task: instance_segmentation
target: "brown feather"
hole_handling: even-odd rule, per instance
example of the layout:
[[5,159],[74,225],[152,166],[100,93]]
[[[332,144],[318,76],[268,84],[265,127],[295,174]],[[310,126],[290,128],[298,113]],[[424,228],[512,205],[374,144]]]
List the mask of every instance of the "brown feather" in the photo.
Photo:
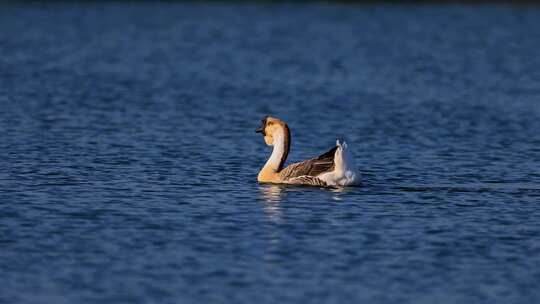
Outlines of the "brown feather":
[[327,186],[326,182],[316,177],[310,176],[298,176],[300,177],[295,177],[287,181],[287,183],[291,184],[304,185],[320,186],[324,187]]
[[278,167],[278,172],[282,170],[286,160],[290,151],[291,142],[292,140],[290,130],[287,124],[283,123],[284,132],[285,132],[284,144],[285,148]]
[[337,146],[331,149],[325,153],[316,158],[311,159],[301,162],[292,164],[288,166],[281,171],[279,173],[282,179],[286,180],[303,176],[315,177],[323,173],[332,171],[334,168],[334,158]]

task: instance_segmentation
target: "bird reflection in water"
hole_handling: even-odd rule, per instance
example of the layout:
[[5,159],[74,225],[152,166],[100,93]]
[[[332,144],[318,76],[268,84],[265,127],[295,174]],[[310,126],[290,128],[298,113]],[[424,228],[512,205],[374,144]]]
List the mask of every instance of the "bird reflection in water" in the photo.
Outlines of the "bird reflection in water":
[[260,185],[259,188],[264,204],[264,211],[271,219],[276,220],[280,220],[282,216],[282,212],[280,204],[282,200],[283,196],[283,190],[284,190],[283,186],[275,185]]
[[341,201],[344,199],[341,197],[345,190],[345,188],[341,187],[339,188],[334,188],[330,190],[332,193],[332,199],[335,201]]

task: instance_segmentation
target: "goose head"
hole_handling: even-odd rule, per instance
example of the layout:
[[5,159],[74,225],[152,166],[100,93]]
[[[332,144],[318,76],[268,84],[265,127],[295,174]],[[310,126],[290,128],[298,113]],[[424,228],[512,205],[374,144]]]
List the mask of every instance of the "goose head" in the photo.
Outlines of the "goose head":
[[284,134],[285,131],[290,137],[289,132],[287,125],[283,121],[279,119],[274,117],[266,116],[261,120],[262,124],[259,128],[254,131],[260,133],[264,136],[265,143],[269,146],[273,146],[275,137],[279,134]]

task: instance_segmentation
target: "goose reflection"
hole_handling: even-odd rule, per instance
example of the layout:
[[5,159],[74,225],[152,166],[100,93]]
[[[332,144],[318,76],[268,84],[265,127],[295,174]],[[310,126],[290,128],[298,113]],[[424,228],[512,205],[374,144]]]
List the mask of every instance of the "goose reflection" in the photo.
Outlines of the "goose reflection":
[[332,193],[332,199],[335,201],[341,201],[344,199],[341,197],[345,190],[346,189],[342,187],[340,188],[335,188],[330,190]]
[[280,220],[282,216],[282,211],[280,205],[283,195],[283,186],[273,185],[260,185],[259,188],[264,204],[263,208],[265,213],[273,220]]

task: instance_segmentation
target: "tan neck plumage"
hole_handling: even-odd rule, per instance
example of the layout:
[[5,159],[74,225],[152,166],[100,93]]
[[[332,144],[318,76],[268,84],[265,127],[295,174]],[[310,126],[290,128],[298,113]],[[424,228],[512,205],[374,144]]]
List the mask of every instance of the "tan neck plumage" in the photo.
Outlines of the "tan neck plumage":
[[258,176],[258,180],[262,182],[279,182],[280,180],[279,173],[283,168],[289,152],[291,139],[290,132],[287,125],[283,125],[278,131],[273,134],[273,150],[271,155],[264,166],[260,172]]

